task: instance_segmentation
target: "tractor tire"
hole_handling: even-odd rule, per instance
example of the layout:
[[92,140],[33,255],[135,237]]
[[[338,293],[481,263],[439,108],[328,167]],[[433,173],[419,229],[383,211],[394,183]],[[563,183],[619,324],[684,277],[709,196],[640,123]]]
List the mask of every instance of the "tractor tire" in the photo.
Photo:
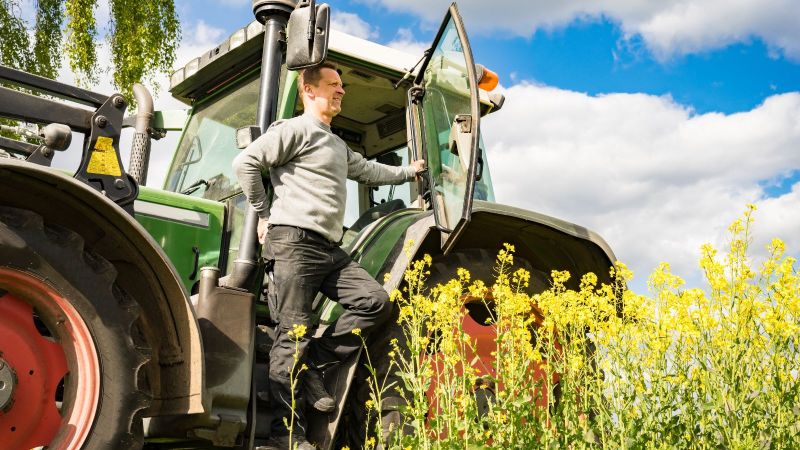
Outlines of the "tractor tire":
[[[494,271],[496,254],[484,249],[472,248],[453,251],[447,256],[438,255],[433,258],[429,276],[425,284],[427,290],[457,277],[457,268],[467,268],[470,272],[472,280],[482,280],[488,287],[494,283],[496,275]],[[343,419],[335,448],[366,448],[365,438],[375,430],[376,418],[372,417],[371,423],[366,423],[367,413],[364,403],[371,397],[367,379],[370,374],[361,361]],[[385,404],[380,419],[385,441],[393,433],[412,434],[413,430],[410,426],[400,429],[403,423],[402,408],[404,402],[401,397],[390,393],[384,398]],[[371,355],[388,355],[392,349],[389,343],[392,337],[404,342],[403,330],[397,323],[397,308],[378,339],[370,339],[369,346]],[[535,271],[527,260],[515,256],[513,271],[523,267],[531,273],[531,282],[525,291],[530,294],[542,291],[548,285],[543,272]],[[390,374],[388,356],[384,358],[373,356],[373,361],[380,379],[386,378],[400,386],[403,381],[395,374]],[[491,313],[483,302],[475,302],[466,306],[467,312],[477,323],[485,324]],[[476,395],[484,414],[494,397],[494,389],[476,390]],[[430,351],[436,351],[433,345]]]
[[[479,248],[471,248],[452,251],[448,256],[440,256],[434,257],[430,269],[430,274],[426,283],[427,288],[446,283],[451,279],[457,278],[457,268],[465,268],[469,270],[471,280],[482,280],[489,288],[494,282],[496,277],[495,268],[497,255],[495,251]],[[527,270],[531,275],[531,283],[525,291],[530,294],[540,291],[545,287],[546,275],[542,272],[534,270],[528,261],[514,254],[514,262],[512,272],[521,268]]]
[[[452,251],[447,257],[441,255],[433,258],[429,276],[426,282],[426,288],[430,289],[438,284],[445,284],[450,280],[458,277],[457,272],[459,268],[469,269],[471,281],[480,280],[489,288],[494,284],[497,274],[495,273],[496,253],[480,248],[470,248]],[[550,286],[548,276],[544,272],[535,270],[527,260],[514,254],[514,264],[510,269],[512,273],[520,268],[527,270],[530,274],[529,286],[522,291],[530,295],[544,291]],[[470,316],[479,324],[485,324],[493,314],[484,303],[480,301],[466,304],[466,308]]]
[[[470,271],[470,281],[481,280],[489,288],[495,283],[497,275],[495,271],[496,261],[496,253],[480,248],[472,248],[453,251],[447,256],[434,256],[426,286],[429,289],[439,284],[445,284],[450,280],[458,277],[457,272],[459,268],[464,268]],[[514,255],[513,266],[507,269],[512,273],[520,269],[525,269],[531,275],[528,286],[520,289],[527,294],[531,295],[542,292],[549,287],[549,277],[542,271],[534,269],[531,263],[518,255]],[[496,403],[495,390],[495,383],[490,375],[486,373],[481,375],[482,382],[477,383],[475,387],[475,395],[478,408],[479,417],[485,416],[488,412],[491,404]],[[482,327],[490,324],[495,316],[493,299],[468,302],[464,306],[467,315],[475,322],[473,326]],[[479,348],[493,348],[494,338],[493,331],[489,338],[482,332],[472,337],[483,341],[485,345],[478,344]],[[537,310],[532,313],[536,315],[536,323],[540,323],[543,318]],[[430,350],[436,351],[437,345],[435,339]],[[465,317],[463,325],[468,333],[470,333]],[[487,352],[480,356],[491,358]]]
[[13,382],[0,392],[0,440],[4,449],[16,450],[42,446],[62,450],[139,449],[144,444],[140,415],[150,404],[143,367],[149,359],[150,350],[142,337],[137,321],[141,312],[137,302],[116,284],[117,270],[111,263],[85,246],[84,239],[75,231],[44,222],[41,216],[29,210],[0,206],[0,376],[4,370]]

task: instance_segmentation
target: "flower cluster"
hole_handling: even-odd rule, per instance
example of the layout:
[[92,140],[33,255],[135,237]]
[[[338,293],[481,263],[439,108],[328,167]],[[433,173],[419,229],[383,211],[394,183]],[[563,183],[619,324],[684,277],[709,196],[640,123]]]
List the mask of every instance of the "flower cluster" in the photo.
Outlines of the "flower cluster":
[[[649,295],[640,295],[624,288],[634,274],[621,262],[610,268],[610,282],[599,282],[597,274],[584,274],[571,285],[572,273],[552,271],[549,288],[530,295],[531,273],[514,267],[514,246],[506,244],[495,260],[495,280],[475,280],[467,269],[459,269],[451,281],[428,288],[425,283],[433,260],[428,256],[413,263],[405,275],[404,289],[392,293],[407,342],[396,343],[392,355],[405,385],[391,387],[407,399],[404,430],[414,430],[382,444],[388,448],[759,448],[798,448],[800,441],[800,278],[795,259],[785,254],[785,244],[776,239],[768,246],[768,258],[756,269],[748,255],[755,207],[749,206],[742,218],[731,225],[729,246],[722,255],[711,245],[702,246],[700,264],[708,284],[706,288],[690,288],[663,263],[648,277]],[[481,302],[490,313],[487,321],[494,338],[489,357],[478,349],[479,339],[466,328],[468,303]]]

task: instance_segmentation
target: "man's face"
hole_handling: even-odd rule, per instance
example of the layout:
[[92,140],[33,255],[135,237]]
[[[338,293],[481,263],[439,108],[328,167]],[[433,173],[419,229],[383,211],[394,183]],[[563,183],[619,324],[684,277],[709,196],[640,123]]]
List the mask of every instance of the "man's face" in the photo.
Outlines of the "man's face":
[[309,96],[314,108],[319,112],[325,115],[332,117],[336,116],[341,110],[342,99],[345,93],[340,76],[335,69],[323,68],[320,73],[321,77],[317,86],[309,84],[304,86],[306,93],[311,95]]

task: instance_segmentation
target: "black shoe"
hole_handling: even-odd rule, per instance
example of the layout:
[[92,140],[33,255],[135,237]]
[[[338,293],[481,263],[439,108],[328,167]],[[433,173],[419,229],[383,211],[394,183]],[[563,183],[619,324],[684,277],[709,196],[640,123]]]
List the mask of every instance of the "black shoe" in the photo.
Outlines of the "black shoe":
[[304,382],[305,390],[309,404],[313,406],[317,411],[324,412],[330,412],[334,410],[336,405],[334,398],[326,391],[321,374],[318,370],[313,369],[309,369],[305,374],[303,382]]
[[289,435],[271,436],[264,446],[258,446],[253,450],[317,450],[316,446],[315,446],[310,443],[303,437],[292,437],[292,442],[290,443]]

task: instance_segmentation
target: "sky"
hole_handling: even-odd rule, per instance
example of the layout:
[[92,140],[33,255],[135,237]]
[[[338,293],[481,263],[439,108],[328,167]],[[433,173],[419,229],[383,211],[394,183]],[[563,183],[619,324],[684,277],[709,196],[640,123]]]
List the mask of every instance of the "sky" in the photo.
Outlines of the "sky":
[[[619,258],[635,271],[634,290],[645,291],[648,274],[664,261],[691,286],[702,286],[697,260],[703,242],[724,248],[728,238],[727,227],[751,203],[757,206],[752,248],[757,260],[765,254],[765,246],[775,236],[786,241],[788,254],[800,254],[800,0],[493,0],[458,2],[476,61],[499,73],[505,106],[481,122],[497,201],[564,219],[600,233]],[[333,28],[420,55],[433,39],[450,2],[437,0],[330,0]],[[216,45],[253,19],[250,0],[175,0],[183,31],[176,68]],[[155,147],[148,185],[160,186],[174,141],[168,138]],[[166,74],[156,100],[156,108],[167,109],[182,105],[168,96]],[[94,88],[101,92],[111,92],[107,79]],[[65,81],[72,80],[70,73],[61,73]]]

